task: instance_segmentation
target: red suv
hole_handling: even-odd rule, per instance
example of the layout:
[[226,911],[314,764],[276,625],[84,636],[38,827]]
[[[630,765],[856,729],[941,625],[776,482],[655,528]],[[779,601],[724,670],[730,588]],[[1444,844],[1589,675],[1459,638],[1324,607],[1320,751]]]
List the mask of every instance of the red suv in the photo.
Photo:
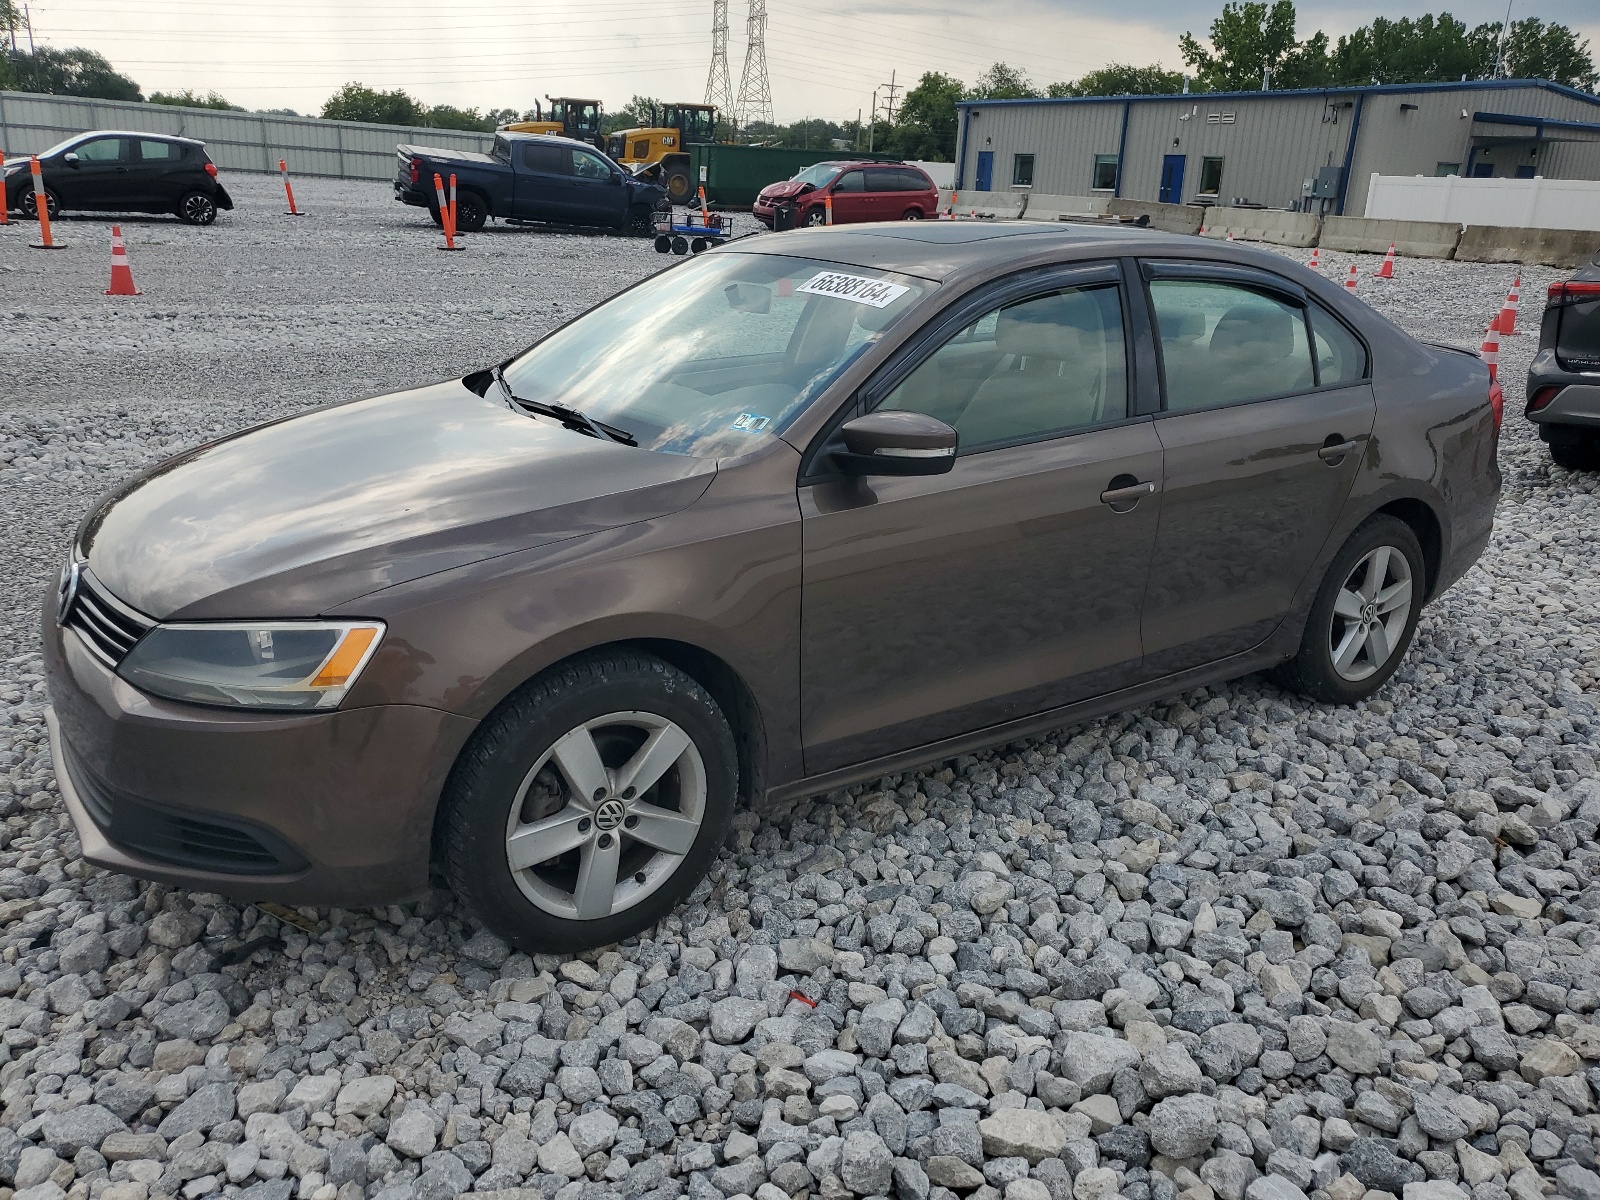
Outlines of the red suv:
[[770,185],[760,192],[753,207],[753,215],[770,228],[774,227],[778,206],[791,203],[796,209],[795,225],[821,225],[827,223],[826,198],[832,196],[833,224],[932,218],[937,214],[939,194],[930,177],[917,167],[896,163],[832,161],[814,164],[791,179]]

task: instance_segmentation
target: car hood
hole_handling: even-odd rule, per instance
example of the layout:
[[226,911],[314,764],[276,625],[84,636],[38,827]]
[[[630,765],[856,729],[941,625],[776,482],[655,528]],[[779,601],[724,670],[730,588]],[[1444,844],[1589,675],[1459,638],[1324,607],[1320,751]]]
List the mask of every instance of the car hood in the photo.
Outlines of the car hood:
[[715,462],[608,443],[508,408],[494,391],[481,398],[459,380],[316,410],[210,443],[157,465],[107,497],[83,523],[78,544],[97,580],[123,601],[155,619],[310,617],[378,589],[472,562],[677,511],[699,499],[715,474]]
[[816,190],[810,184],[792,180],[786,180],[768,186],[759,193],[760,198],[770,200],[777,200],[790,198],[809,191]]

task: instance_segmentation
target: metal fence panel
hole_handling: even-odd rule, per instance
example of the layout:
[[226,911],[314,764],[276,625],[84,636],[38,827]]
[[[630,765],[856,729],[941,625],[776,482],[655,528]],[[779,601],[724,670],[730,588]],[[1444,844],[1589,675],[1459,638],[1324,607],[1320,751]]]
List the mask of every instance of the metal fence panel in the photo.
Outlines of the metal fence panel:
[[98,129],[117,129],[189,137],[204,141],[213,160],[222,170],[275,172],[279,158],[286,159],[293,174],[358,179],[392,179],[396,143],[420,143],[457,151],[486,152],[492,145],[493,134],[443,129],[379,125],[274,115],[0,91],[0,147],[6,155],[37,153],[73,135]]

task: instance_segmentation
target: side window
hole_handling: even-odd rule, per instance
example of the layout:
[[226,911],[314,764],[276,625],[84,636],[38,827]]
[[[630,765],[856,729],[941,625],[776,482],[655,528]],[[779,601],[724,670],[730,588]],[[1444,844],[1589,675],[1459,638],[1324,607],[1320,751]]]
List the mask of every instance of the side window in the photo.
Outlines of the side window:
[[578,177],[589,179],[605,179],[610,177],[613,173],[610,167],[597,155],[581,150],[573,149],[572,153],[573,174]]
[[1149,287],[1158,327],[1166,384],[1166,407],[1168,412],[1185,412],[1300,392],[1316,386],[1303,309],[1288,302],[1237,284],[1194,280],[1156,280]]
[[922,412],[948,422],[958,431],[963,453],[1006,442],[1036,439],[1125,417],[1127,404],[1126,351],[1118,286],[1105,285],[1057,290],[991,309],[960,330],[924,361],[882,401],[879,408]]
[[847,192],[858,193],[865,190],[864,179],[864,172],[860,170],[853,170],[843,174],[834,185],[834,192]]
[[1017,186],[1033,186],[1035,154],[1019,154],[1013,155],[1013,174],[1012,185]]
[[182,158],[182,147],[170,142],[140,139],[138,143],[140,159],[145,162],[170,163]]
[[569,174],[568,163],[568,151],[566,147],[547,143],[530,143],[522,146],[521,165],[525,170],[542,174],[559,175]]
[[509,164],[511,160],[510,143],[506,138],[497,136],[493,142],[491,156],[495,159]]
[[917,192],[925,192],[932,189],[931,180],[920,171],[914,168],[898,168],[896,172],[898,178],[898,189],[902,191]]
[[869,168],[865,171],[866,181],[866,190],[872,192],[892,192],[900,190],[899,179],[899,172],[892,168]]
[[74,149],[81,163],[111,163],[124,161],[123,138],[99,138],[80,144]]
[[1094,158],[1091,188],[1095,190],[1111,191],[1116,187],[1119,162],[1119,156],[1114,154],[1098,154]]
[[1362,342],[1339,321],[1319,305],[1313,303],[1309,309],[1316,354],[1319,384],[1324,387],[1360,381],[1367,376],[1367,352]]

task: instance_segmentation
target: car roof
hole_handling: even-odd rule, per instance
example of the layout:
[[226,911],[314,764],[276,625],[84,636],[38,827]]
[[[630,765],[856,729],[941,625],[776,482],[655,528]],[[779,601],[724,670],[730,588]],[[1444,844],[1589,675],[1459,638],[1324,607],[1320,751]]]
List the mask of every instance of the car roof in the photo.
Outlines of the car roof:
[[568,145],[576,144],[593,148],[592,144],[580,139],[572,138],[558,134],[539,134],[522,131],[503,130],[495,130],[495,136],[520,141],[550,143]]
[[1163,255],[1201,256],[1254,264],[1257,253],[1231,244],[1172,234],[1126,224],[959,221],[869,223],[802,229],[731,242],[729,249],[757,253],[782,254],[892,271],[941,282],[974,271],[1026,265],[1035,260]]
[[173,135],[131,130],[111,130],[94,130],[78,135],[78,140],[97,137],[126,137],[171,142],[197,146],[203,146],[204,142],[196,139]]

